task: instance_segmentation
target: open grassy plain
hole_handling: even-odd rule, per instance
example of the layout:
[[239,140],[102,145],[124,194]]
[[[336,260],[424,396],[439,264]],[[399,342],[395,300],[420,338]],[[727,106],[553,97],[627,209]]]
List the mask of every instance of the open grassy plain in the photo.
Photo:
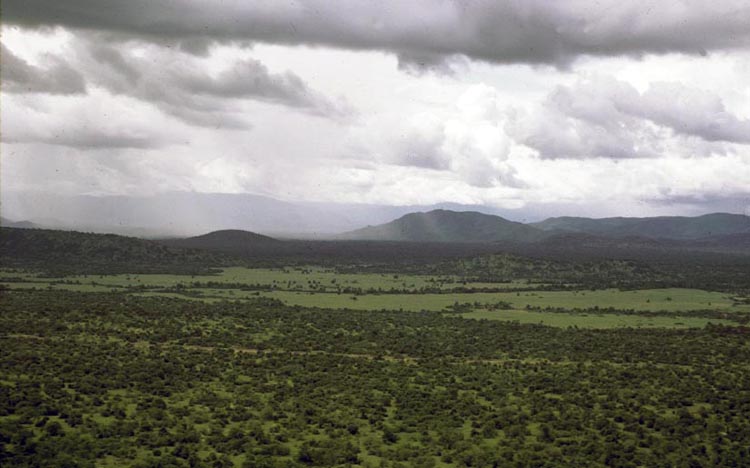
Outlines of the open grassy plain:
[[[75,275],[55,278],[42,276],[37,272],[14,270],[0,270],[0,286],[11,289],[37,289],[88,292],[118,292],[143,296],[180,297],[208,302],[254,300],[260,297],[274,299],[291,306],[344,310],[378,310],[456,312],[459,305],[463,318],[518,321],[522,323],[541,323],[552,326],[574,326],[588,328],[617,327],[703,327],[708,323],[725,324],[750,313],[750,304],[742,303],[731,293],[681,288],[665,288],[630,290],[607,289],[597,290],[573,289],[567,285],[565,290],[548,290],[549,286],[532,278],[515,278],[499,282],[471,282],[464,277],[447,275],[420,275],[405,273],[341,273],[332,268],[306,267],[262,268],[230,267],[221,269],[214,275],[126,274],[103,275]],[[714,312],[703,316],[679,314],[698,311]],[[662,316],[643,316],[639,312],[663,313]]]

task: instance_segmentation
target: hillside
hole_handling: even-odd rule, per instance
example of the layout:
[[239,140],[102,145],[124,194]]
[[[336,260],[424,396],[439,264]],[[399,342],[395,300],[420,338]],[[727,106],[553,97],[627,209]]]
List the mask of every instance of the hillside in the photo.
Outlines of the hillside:
[[684,240],[709,238],[708,237],[750,233],[750,217],[743,215],[723,213],[714,213],[696,217],[671,217],[629,218],[621,217],[596,219],[576,217],[562,217],[550,218],[530,225],[545,231],[569,232],[582,233],[611,237],[624,237],[633,236],[654,238]]
[[91,273],[136,272],[192,272],[205,271],[211,267],[227,263],[228,258],[218,254],[198,250],[173,247],[147,240],[110,234],[98,234],[68,231],[10,228],[3,227],[0,231],[0,263],[6,267],[40,268],[48,271],[63,272],[85,271]]
[[435,210],[425,213],[411,213],[388,223],[376,226],[372,226],[342,234],[339,239],[356,240],[403,241],[418,242],[495,242],[499,241],[514,242],[527,242],[540,239],[545,235],[543,231],[521,223],[510,221],[498,216],[489,215],[477,212],[458,212],[447,210]]
[[39,226],[29,221],[12,221],[6,218],[0,217],[0,225],[1,227],[29,229],[38,228]]
[[214,250],[237,253],[243,253],[272,245],[281,244],[279,240],[249,231],[239,230],[221,230],[208,233],[203,235],[181,239],[173,239],[161,241],[161,243],[172,246],[186,248]]

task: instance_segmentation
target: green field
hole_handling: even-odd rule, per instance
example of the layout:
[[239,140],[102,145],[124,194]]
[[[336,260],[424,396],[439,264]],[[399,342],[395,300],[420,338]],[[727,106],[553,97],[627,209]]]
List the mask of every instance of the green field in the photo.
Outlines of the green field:
[[[195,283],[239,283],[250,285],[272,286],[281,289],[319,290],[336,291],[341,287],[388,290],[393,289],[414,291],[423,288],[438,288],[446,290],[459,287],[505,289],[532,289],[540,286],[525,280],[492,283],[480,282],[466,282],[460,277],[447,275],[443,276],[404,274],[340,273],[333,270],[314,266],[290,268],[257,268],[231,267],[220,269],[216,275],[127,274],[103,275],[75,275],[67,276],[63,279],[70,282],[89,283],[94,282],[101,285],[121,287],[134,287],[138,286],[159,287],[189,286]],[[48,283],[58,281],[64,278],[45,277],[33,272],[8,270],[0,270],[0,283],[3,277],[13,277],[35,282]]]
[[[707,309],[744,312],[750,311],[748,305],[734,306],[730,295],[720,293],[686,289],[657,289],[653,290],[622,291],[612,290],[575,292],[571,291],[559,291],[504,293],[413,294],[371,295],[356,296],[325,293],[302,293],[286,291],[277,291],[261,294],[267,297],[276,298],[287,304],[323,308],[367,310],[378,310],[383,309],[413,311],[427,310],[440,311],[455,303],[469,303],[492,304],[501,301],[509,302],[516,309],[524,309],[527,305],[533,307],[588,308],[597,306],[601,308],[631,309],[639,311],[686,311]],[[242,297],[241,291],[231,294],[226,290],[202,290],[208,295],[220,295]]]
[[[731,294],[693,289],[647,289],[624,291],[617,289],[566,291],[529,290],[543,287],[521,277],[505,283],[464,283],[457,277],[404,274],[342,273],[319,267],[302,267],[269,269],[233,267],[223,269],[216,275],[119,274],[115,275],[82,275],[59,278],[43,277],[34,272],[7,270],[0,271],[0,284],[9,289],[35,289],[86,292],[121,292],[135,295],[183,298],[211,302],[226,300],[249,300],[261,297],[276,299],[287,305],[335,310],[356,310],[447,311],[456,304],[464,305],[464,318],[515,321],[561,327],[575,326],[582,328],[638,327],[699,328],[709,323],[727,323],[726,317],[706,316],[680,316],[680,312],[707,311],[742,315],[750,312],[750,304],[739,304]],[[456,287],[468,288],[477,292],[451,292]],[[508,304],[501,310],[486,310],[500,303]],[[641,312],[661,312],[663,316],[650,316]],[[497,292],[480,292],[490,287]],[[501,289],[516,289],[505,293]],[[626,315],[620,311],[633,311]]]

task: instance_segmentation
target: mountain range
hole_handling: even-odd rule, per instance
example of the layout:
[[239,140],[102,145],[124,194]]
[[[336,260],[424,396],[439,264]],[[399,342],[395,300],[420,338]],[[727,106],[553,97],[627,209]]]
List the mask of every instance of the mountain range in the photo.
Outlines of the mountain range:
[[746,233],[750,233],[750,217],[743,215],[723,213],[714,213],[695,217],[665,217],[633,218],[619,217],[595,219],[576,217],[555,217],[530,225],[545,231],[573,232],[612,237],[619,237],[636,236],[650,238],[675,239],[698,239],[717,236]]
[[422,213],[410,213],[391,222],[375,226],[370,226],[357,230],[339,235],[337,239],[348,240],[409,241],[414,242],[486,242],[509,241],[532,241],[541,239],[545,235],[543,230],[521,223],[510,221],[499,216],[467,211],[461,212],[440,209]]
[[717,213],[694,217],[614,218],[603,218],[599,219],[572,217],[550,218],[542,222],[527,224],[510,221],[501,217],[475,212],[458,212],[446,210],[435,210],[425,213],[411,213],[385,224],[370,226],[342,234],[337,238],[351,240],[409,241],[420,242],[506,242],[527,243],[547,240],[557,237],[582,239],[581,235],[617,239],[636,238],[640,239],[686,241],[704,240],[724,236],[750,236],[750,217],[743,215]]
[[215,265],[243,261],[277,262],[281,260],[325,263],[332,260],[370,263],[398,259],[410,262],[462,257],[501,252],[527,256],[566,259],[572,258],[679,259],[738,254],[746,258],[750,252],[750,217],[721,213],[692,217],[630,218],[552,218],[538,223],[526,224],[479,212],[438,209],[404,215],[392,221],[347,232],[328,240],[281,240],[244,230],[219,230],[193,237],[150,240],[106,234],[94,234],[61,230],[45,230],[27,222],[15,223],[4,218],[0,220],[3,228],[0,234],[0,255],[5,263],[20,266],[53,266],[71,268],[83,262],[102,271],[110,271],[115,264],[141,271],[153,271],[155,265],[180,265],[189,271],[205,269]]
[[548,218],[537,222],[523,223],[500,216],[500,212],[484,206],[446,204],[429,206],[411,206],[355,205],[316,203],[292,203],[255,195],[201,194],[179,192],[147,197],[88,196],[9,195],[3,197],[3,217],[0,222],[3,227],[58,229],[120,234],[156,239],[173,238],[175,246],[240,251],[246,245],[267,245],[274,238],[292,238],[314,240],[337,240],[464,243],[505,243],[526,244],[544,242],[556,245],[572,242],[600,245],[601,239],[618,240],[619,244],[646,241],[698,242],[705,247],[728,245],[742,248],[750,242],[750,217],[738,214],[715,213],[692,217],[677,216],[592,218],[564,216]]
[[512,211],[501,211],[487,206],[451,204],[399,206],[310,202],[289,202],[253,194],[225,194],[174,192],[148,196],[134,196],[52,195],[28,192],[2,192],[2,215],[13,220],[27,220],[42,228],[74,230],[154,238],[194,236],[217,230],[239,229],[284,238],[329,238],[335,234],[360,228],[368,224],[385,223],[410,212],[425,211],[441,208],[462,211],[470,210],[506,216],[519,214]]

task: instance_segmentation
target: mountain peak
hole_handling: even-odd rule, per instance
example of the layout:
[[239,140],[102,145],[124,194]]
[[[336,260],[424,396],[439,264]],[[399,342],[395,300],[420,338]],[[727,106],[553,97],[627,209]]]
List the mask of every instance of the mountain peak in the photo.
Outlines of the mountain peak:
[[455,211],[443,209],[437,209],[427,212],[409,213],[391,222],[382,225],[372,226],[342,234],[340,239],[360,240],[412,241],[417,242],[480,242],[513,241],[523,242],[539,238],[542,234],[541,230],[519,223],[510,221],[501,217],[472,211]]

